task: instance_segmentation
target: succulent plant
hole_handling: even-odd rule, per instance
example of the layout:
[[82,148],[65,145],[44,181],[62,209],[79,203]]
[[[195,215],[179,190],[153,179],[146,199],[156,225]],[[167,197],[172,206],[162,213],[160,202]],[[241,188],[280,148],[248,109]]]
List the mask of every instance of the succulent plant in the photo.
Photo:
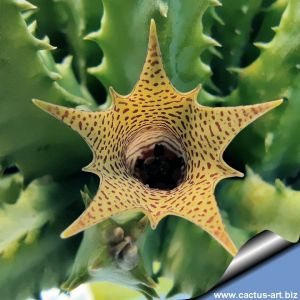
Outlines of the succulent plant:
[[[264,230],[270,230],[293,242],[298,241],[300,232],[299,179],[300,161],[297,125],[300,120],[298,112],[300,45],[300,4],[298,0],[244,0],[240,1],[192,0],[123,1],[119,0],[1,0],[0,29],[0,283],[1,297],[6,300],[38,297],[41,290],[55,286],[67,293],[83,283],[106,281],[127,286],[139,292],[148,299],[160,298],[159,285],[163,277],[172,281],[167,296],[184,295],[194,297],[206,292],[216,284],[239,248],[251,237]],[[245,178],[220,180],[229,177],[241,175],[247,169]],[[70,128],[42,111],[39,107],[67,124]],[[262,117],[268,111],[281,104],[281,97],[289,100]],[[259,117],[257,121],[238,134],[244,127]],[[225,152],[225,162],[222,155],[227,145],[237,135]]]

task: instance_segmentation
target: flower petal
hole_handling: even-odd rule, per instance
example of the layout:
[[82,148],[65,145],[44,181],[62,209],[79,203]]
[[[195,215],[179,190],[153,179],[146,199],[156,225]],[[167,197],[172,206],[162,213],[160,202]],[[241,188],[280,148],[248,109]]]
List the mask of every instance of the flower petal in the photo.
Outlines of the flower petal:
[[[108,111],[94,112],[81,111],[54,105],[35,100],[35,104],[70,126],[82,136],[90,146],[93,152],[93,161],[84,169],[100,176],[100,186],[93,200],[81,216],[62,233],[62,237],[68,237],[117,214],[128,211],[141,211],[147,215],[154,229],[160,220],[167,215],[174,215],[185,218],[194,223],[210,234],[233,255],[238,252],[224,226],[214,194],[216,184],[223,178],[243,175],[224,163],[222,155],[229,142],[247,125],[268,111],[281,104],[282,100],[242,107],[211,108],[202,106],[197,103],[198,87],[187,93],[177,91],[168,78],[163,66],[154,21],[151,22],[147,57],[139,80],[129,95],[125,96],[120,95],[112,89],[113,106]],[[163,144],[182,154],[186,163],[186,175],[184,181],[172,190],[163,190],[150,188],[132,175],[131,171],[137,158],[145,149],[149,149],[155,144]]]

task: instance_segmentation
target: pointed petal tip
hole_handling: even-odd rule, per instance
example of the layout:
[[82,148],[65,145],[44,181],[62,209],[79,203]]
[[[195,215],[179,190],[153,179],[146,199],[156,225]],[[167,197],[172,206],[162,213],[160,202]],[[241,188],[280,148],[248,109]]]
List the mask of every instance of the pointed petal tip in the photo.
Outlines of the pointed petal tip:
[[64,230],[60,235],[61,238],[64,239],[71,237],[79,233],[85,229],[81,224],[81,217],[79,217]]
[[156,31],[156,23],[154,19],[155,18],[151,18],[150,23],[150,30],[151,32]]
[[49,105],[47,102],[37,99],[32,99],[32,102],[38,107],[43,110],[47,111],[47,109]]
[[86,209],[84,210],[82,214],[61,233],[60,237],[64,239],[78,234],[88,229],[109,218],[111,215],[107,217],[100,217],[100,218],[95,215],[95,219],[94,216],[92,220],[91,219],[91,210],[90,212],[91,205]]
[[61,233],[60,236],[61,239],[66,239],[73,236],[81,231],[77,231],[72,228],[74,228],[73,225],[75,223],[72,224]]
[[38,105],[39,102],[43,102],[41,100],[34,98],[33,97],[32,102],[36,105]]
[[224,227],[223,231],[218,234],[213,233],[208,230],[207,232],[224,248],[227,252],[233,256],[233,257],[237,255],[238,251],[238,249],[228,233],[228,232]]
[[233,257],[237,255],[238,251],[238,249],[235,244],[232,240],[227,232],[226,231],[222,234],[224,235],[220,238],[215,239],[224,247],[226,251],[232,255]]
[[275,108],[280,105],[284,102],[286,102],[285,98],[280,98],[282,99],[279,99],[271,101],[259,103],[252,105],[248,105],[244,106],[247,107],[251,109],[251,107],[256,108],[254,107],[258,108],[259,111],[255,112],[254,110],[253,119],[252,121],[259,117],[259,116],[264,114]]
[[154,40],[156,45],[158,42],[157,36],[157,32],[156,23],[154,19],[152,18],[150,22],[150,26],[149,39],[149,44],[153,43]]
[[60,235],[61,240],[62,239],[65,239],[69,237],[66,232],[67,231],[63,231]]
[[277,107],[283,103],[287,101],[283,98],[281,99],[275,100],[259,104],[257,105],[261,105],[264,112],[265,113]]
[[282,103],[286,103],[288,100],[288,99],[284,97],[285,98],[278,99],[270,102],[273,103],[273,106],[276,107],[282,104]]
[[53,104],[37,99],[32,99],[32,101],[37,107],[46,112],[50,114],[53,114],[53,109],[54,109],[59,106],[56,106],[58,105]]
[[150,224],[152,230],[156,230],[157,226],[157,224],[151,223]]
[[226,248],[229,253],[234,257],[238,254],[238,250],[234,244],[231,244],[233,245],[229,248]]
[[235,176],[240,178],[244,178],[245,174],[241,172],[237,171],[235,172]]
[[145,215],[148,219],[150,224],[151,229],[154,230],[156,229],[158,224],[160,220],[160,218],[155,217],[152,215],[148,213],[145,213]]

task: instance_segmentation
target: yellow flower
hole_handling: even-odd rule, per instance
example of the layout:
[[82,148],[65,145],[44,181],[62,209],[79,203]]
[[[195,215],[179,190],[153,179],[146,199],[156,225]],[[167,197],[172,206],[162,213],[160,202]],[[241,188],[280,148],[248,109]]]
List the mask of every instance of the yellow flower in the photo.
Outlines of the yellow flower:
[[[210,234],[233,255],[238,252],[225,228],[214,195],[214,190],[217,183],[224,178],[243,175],[226,164],[222,157],[224,150],[233,138],[247,125],[260,116],[282,103],[282,100],[249,106],[213,108],[202,106],[196,102],[200,87],[186,93],[182,93],[176,90],[166,75],[162,62],[154,20],[151,23],[147,57],[139,80],[129,95],[123,96],[111,89],[113,104],[108,110],[95,112],[82,111],[46,103],[35,99],[35,104],[65,123],[82,136],[93,151],[93,160],[84,170],[97,174],[100,178],[100,185],[97,193],[87,209],[62,233],[62,237],[69,237],[112,216],[127,211],[141,211],[148,216],[151,225],[154,229],[161,219],[168,215],[180,216],[194,223]],[[148,182],[147,174],[142,174],[146,165],[161,168],[163,159],[168,168],[172,166],[172,162],[178,166],[166,174],[171,183],[167,188]]]

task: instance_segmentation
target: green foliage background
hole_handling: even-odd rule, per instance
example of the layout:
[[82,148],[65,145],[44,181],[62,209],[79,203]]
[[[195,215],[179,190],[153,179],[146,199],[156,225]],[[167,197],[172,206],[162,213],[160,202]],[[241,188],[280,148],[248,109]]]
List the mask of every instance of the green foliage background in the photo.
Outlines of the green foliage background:
[[[240,246],[256,233],[269,229],[294,242],[300,238],[300,201],[299,182],[300,158],[300,73],[300,2],[296,0],[188,0],[31,0],[0,0],[0,279],[1,300],[24,299],[29,296],[37,296],[42,289],[58,285],[66,292],[85,282],[107,280],[133,288],[149,299],[156,297],[155,282],[162,276],[171,279],[173,284],[168,296],[184,293],[194,297],[204,293],[218,281],[232,258],[220,245],[196,226],[178,218],[170,217],[163,220],[156,231],[151,230],[140,215],[125,215],[121,218],[110,220],[87,230],[82,236],[60,241],[59,234],[83,209],[90,200],[97,185],[97,180],[91,174],[82,174],[81,169],[91,158],[91,153],[80,137],[63,125],[37,109],[31,102],[32,97],[71,107],[83,106],[91,110],[102,110],[111,103],[107,91],[110,85],[121,94],[129,93],[138,78],[145,57],[150,19],[155,18],[164,62],[168,76],[179,91],[188,91],[201,82],[204,88],[198,99],[201,104],[213,106],[229,106],[256,103],[286,97],[288,102],[250,126],[237,137],[225,153],[226,162],[244,172],[248,166],[245,179],[226,180],[218,185],[217,196],[227,228],[236,244]],[[159,262],[159,271],[153,269],[153,262]]]

